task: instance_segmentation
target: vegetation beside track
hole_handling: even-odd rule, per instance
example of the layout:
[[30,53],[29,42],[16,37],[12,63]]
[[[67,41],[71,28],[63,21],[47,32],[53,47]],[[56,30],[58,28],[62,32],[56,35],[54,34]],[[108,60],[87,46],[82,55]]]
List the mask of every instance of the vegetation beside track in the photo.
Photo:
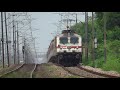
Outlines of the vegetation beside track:
[[[112,70],[116,71],[120,73],[120,12],[108,12],[106,13],[107,19],[106,27],[107,39],[107,44],[106,42],[107,46],[106,45],[107,53],[107,59],[105,64],[104,57],[104,27],[103,29],[104,25],[104,21],[103,23],[104,19],[103,12],[95,12],[94,24],[94,28],[95,32],[94,35],[97,39],[98,43],[98,47],[95,49],[95,67],[100,68],[104,69],[102,70],[106,70],[108,71]],[[92,48],[91,44],[92,32],[92,21],[90,18],[88,21],[88,50],[89,60],[87,61],[85,61],[85,55],[83,52],[83,64],[85,65],[94,66],[93,64],[92,55]],[[76,24],[74,26],[70,27],[78,33],[78,34],[82,36],[83,40],[83,45],[85,45],[85,22]]]

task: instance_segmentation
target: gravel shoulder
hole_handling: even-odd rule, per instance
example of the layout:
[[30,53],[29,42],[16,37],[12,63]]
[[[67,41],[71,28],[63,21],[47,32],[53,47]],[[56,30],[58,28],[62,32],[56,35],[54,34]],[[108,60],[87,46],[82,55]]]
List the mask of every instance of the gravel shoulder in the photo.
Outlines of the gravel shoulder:
[[89,70],[96,72],[100,72],[99,73],[111,75],[120,77],[120,73],[119,73],[115,71],[105,71],[100,68],[95,68],[88,66],[80,66],[82,67]]
[[105,78],[105,77],[94,74],[88,72],[80,69],[77,67],[66,67],[66,69],[67,69],[71,72],[77,74],[86,78]]

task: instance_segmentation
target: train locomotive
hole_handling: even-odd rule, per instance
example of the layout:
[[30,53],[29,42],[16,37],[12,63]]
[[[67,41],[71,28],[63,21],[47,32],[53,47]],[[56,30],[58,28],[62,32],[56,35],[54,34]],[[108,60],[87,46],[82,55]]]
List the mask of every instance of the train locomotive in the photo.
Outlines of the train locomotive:
[[65,66],[76,66],[78,64],[82,63],[82,40],[81,36],[77,34],[72,30],[63,30],[61,34],[56,36],[55,37],[51,42],[48,49],[47,54],[47,58],[49,62],[57,63],[62,65]]

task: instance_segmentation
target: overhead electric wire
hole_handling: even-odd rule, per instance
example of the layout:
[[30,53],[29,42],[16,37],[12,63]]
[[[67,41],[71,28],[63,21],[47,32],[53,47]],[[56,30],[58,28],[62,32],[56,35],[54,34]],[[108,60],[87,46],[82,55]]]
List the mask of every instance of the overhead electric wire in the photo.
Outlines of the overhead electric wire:
[[[7,26],[11,25],[13,23],[13,19],[11,23],[10,21],[10,23],[5,26]],[[18,19],[17,18],[21,16],[20,15],[16,18],[14,20],[14,21]],[[0,29],[1,29],[1,28],[0,27]]]

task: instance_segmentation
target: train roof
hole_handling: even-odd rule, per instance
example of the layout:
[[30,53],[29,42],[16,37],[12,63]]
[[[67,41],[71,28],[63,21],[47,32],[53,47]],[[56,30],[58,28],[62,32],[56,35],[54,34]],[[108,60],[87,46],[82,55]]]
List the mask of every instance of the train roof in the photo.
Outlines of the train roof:
[[60,34],[56,36],[61,37],[66,36],[64,37],[73,36],[81,36],[77,34],[76,33],[74,30],[63,30],[61,34]]
[[73,30],[62,30],[62,34],[69,33],[75,33],[75,31]]

